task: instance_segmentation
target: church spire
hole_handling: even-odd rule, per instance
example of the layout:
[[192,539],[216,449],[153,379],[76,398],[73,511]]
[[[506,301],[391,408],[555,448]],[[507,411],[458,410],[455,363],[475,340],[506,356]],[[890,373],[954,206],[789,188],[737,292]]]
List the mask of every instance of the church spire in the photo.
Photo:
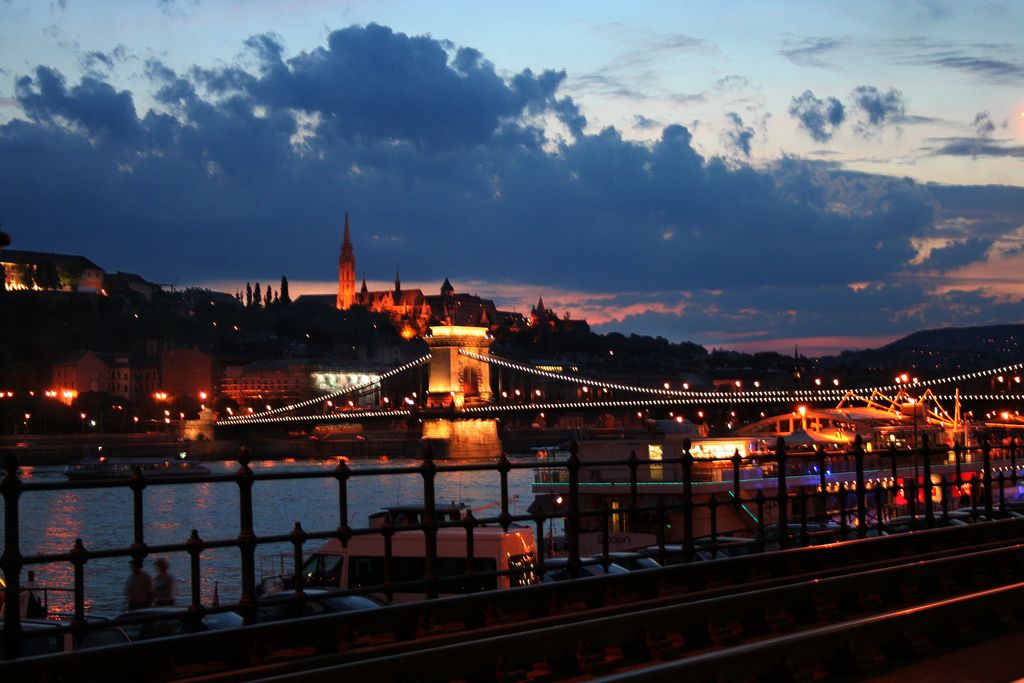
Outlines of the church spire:
[[340,310],[348,310],[355,302],[355,260],[353,247],[351,242],[348,213],[346,211],[344,223],[344,235],[339,257],[338,292],[335,306]]
[[399,270],[396,263],[395,286],[395,291],[396,295],[401,293],[401,284]]

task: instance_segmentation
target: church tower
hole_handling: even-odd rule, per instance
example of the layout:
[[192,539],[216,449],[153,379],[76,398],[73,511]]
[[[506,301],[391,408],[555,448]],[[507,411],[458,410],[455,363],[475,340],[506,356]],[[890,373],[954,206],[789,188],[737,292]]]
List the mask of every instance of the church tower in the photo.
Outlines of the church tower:
[[352,307],[356,301],[355,286],[355,258],[351,242],[348,215],[346,211],[344,227],[344,236],[339,259],[338,290],[336,306],[339,310],[346,310]]

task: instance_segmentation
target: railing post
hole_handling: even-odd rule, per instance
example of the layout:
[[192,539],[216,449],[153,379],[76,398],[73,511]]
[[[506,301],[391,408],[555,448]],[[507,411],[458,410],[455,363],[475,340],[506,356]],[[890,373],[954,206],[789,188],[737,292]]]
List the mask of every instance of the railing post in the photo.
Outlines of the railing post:
[[905,493],[908,501],[908,513],[910,517],[910,529],[913,530],[917,528],[917,484],[916,479],[905,479],[904,480]]
[[191,578],[190,605],[189,610],[196,614],[201,614],[203,610],[201,598],[201,587],[200,554],[203,548],[203,543],[198,534],[197,529],[192,529],[187,544],[187,551],[190,556],[190,572]]
[[568,565],[570,576],[576,577],[579,573],[580,567],[579,536],[580,509],[579,486],[580,461],[578,457],[578,443],[574,439],[569,445],[570,455],[566,462],[569,480],[566,523],[566,538],[568,549]]
[[666,536],[665,531],[665,504],[663,496],[658,496],[656,503],[656,514],[657,522],[656,537],[659,550],[658,556],[661,563],[667,564]]
[[822,446],[815,444],[814,449],[817,462],[819,478],[818,489],[822,515],[827,521],[828,515],[828,485],[826,473],[826,458]]
[[955,476],[955,483],[958,488],[963,486],[962,469],[961,465],[962,461],[962,456],[963,446],[958,439],[954,444]]
[[866,489],[864,473],[864,459],[865,455],[862,445],[862,438],[859,434],[855,437],[854,448],[854,455],[856,471],[856,492],[857,514],[858,525],[857,534],[860,538],[865,538],[867,533],[866,518]]
[[501,510],[499,516],[499,523],[505,531],[508,531],[511,521],[512,516],[509,510],[509,491],[508,476],[511,469],[511,464],[506,454],[503,451],[497,463],[497,468],[500,478],[500,498]]
[[709,500],[708,505],[710,520],[709,530],[713,544],[717,539],[717,510],[719,503],[717,496],[717,494],[712,493]]
[[734,498],[733,505],[738,509],[742,504],[741,475],[740,471],[742,463],[742,458],[737,447],[731,459],[732,463],[733,475]]
[[609,564],[610,541],[609,539],[611,531],[611,511],[607,501],[601,500],[600,515],[602,525],[601,544],[602,565],[606,571]]
[[808,494],[806,488],[801,486],[797,493],[797,499],[799,503],[800,510],[801,532],[802,543],[805,545],[809,545],[808,540],[808,519],[807,510]]
[[776,452],[777,460],[777,504],[778,510],[777,515],[779,532],[778,536],[780,549],[785,549],[789,547],[788,520],[788,500],[786,462],[787,458],[784,439],[780,436],[777,440]]
[[[467,574],[471,576],[475,574],[475,537],[474,530],[477,525],[477,522],[471,510],[467,510],[465,517],[463,519],[463,525],[466,531],[466,548]],[[544,541],[541,537],[539,544],[541,547]],[[510,576],[510,585],[511,583],[511,574]]]
[[340,458],[335,470],[335,477],[338,482],[338,508],[339,520],[336,534],[343,547],[347,548],[347,544],[352,535],[352,530],[348,520],[348,496],[347,483],[351,476],[351,472],[344,457]]
[[[1006,511],[1005,500],[1005,491],[1004,489],[1006,476],[1004,472],[1000,472],[997,477],[999,490],[999,503],[1000,513],[1004,515]],[[989,519],[991,519],[990,515]]]
[[686,562],[692,561],[694,555],[693,518],[694,507],[692,486],[693,482],[693,465],[694,459],[691,452],[691,443],[688,438],[684,438],[682,444],[683,496],[683,542],[684,558]]
[[764,518],[765,498],[763,490],[759,488],[755,495],[755,503],[757,511],[758,527],[758,532],[757,537],[759,550],[763,551],[765,547],[765,523]]
[[848,494],[848,484],[845,482],[839,482],[837,485],[837,498],[840,515],[840,534],[843,541],[847,540],[848,534],[849,521],[846,512],[846,501]]
[[1011,485],[1016,487],[1017,481],[1016,448],[1017,444],[1017,437],[1012,437],[1009,444],[1009,450],[1011,466]]
[[927,528],[933,528],[935,520],[933,506],[933,500],[932,491],[933,487],[931,479],[931,450],[927,433],[921,436],[921,445],[920,454],[922,459],[923,477],[922,485],[924,510],[925,519]]
[[[424,444],[422,469],[423,485],[424,514],[423,521],[425,541],[425,552],[424,579],[426,585],[428,598],[434,598],[438,596],[437,574],[437,524],[435,490],[436,467],[432,445],[428,442]],[[507,488],[503,493],[503,507],[507,502]]]
[[74,570],[74,616],[71,623],[73,637],[76,642],[80,642],[82,633],[87,626],[85,615],[84,582],[84,565],[88,558],[88,554],[80,538],[76,538],[70,554]]
[[304,592],[302,571],[303,561],[303,545],[306,539],[306,534],[303,529],[300,522],[296,521],[290,536],[291,542],[293,545],[293,556],[294,568],[293,587],[296,598],[301,599]]
[[949,516],[949,483],[944,475],[941,475],[939,484],[941,501],[942,515],[943,522],[948,524]]
[[889,451],[891,466],[891,475],[894,485],[898,478],[897,450],[894,444],[890,442]]
[[875,494],[876,508],[876,526],[880,536],[884,528],[884,520],[885,502],[883,494],[887,500],[889,491],[883,480],[878,480],[873,488]]
[[143,491],[147,485],[140,466],[134,466],[130,481],[130,488],[132,492],[133,504],[133,543],[131,547],[131,555],[134,561],[141,565],[147,554],[144,536],[144,514]]
[[629,528],[630,532],[635,532],[639,529],[637,508],[639,507],[638,486],[638,475],[639,461],[635,449],[630,451],[630,455],[628,461],[630,476]]
[[5,524],[3,553],[0,562],[6,582],[6,599],[15,609],[6,609],[6,615],[3,623],[4,657],[10,659],[15,658],[19,655],[22,633],[22,629],[18,604],[20,593],[20,573],[23,567],[22,556],[20,551],[19,500],[22,490],[22,483],[19,476],[17,455],[9,452],[4,455],[5,476],[0,484],[0,492],[4,500],[4,516]]
[[978,514],[978,499],[979,481],[976,473],[972,473],[971,480],[970,478],[972,516],[977,518]]
[[983,439],[982,447],[983,465],[982,477],[984,492],[984,509],[987,520],[993,520],[992,476],[991,469],[991,446],[988,439],[987,433]]
[[249,449],[243,446],[240,450],[238,459],[239,467],[236,473],[236,482],[239,488],[240,526],[238,541],[241,558],[241,592],[240,605],[246,623],[251,623],[255,615],[255,559],[256,537],[254,532],[252,491],[253,485],[253,473],[249,465],[251,458]]

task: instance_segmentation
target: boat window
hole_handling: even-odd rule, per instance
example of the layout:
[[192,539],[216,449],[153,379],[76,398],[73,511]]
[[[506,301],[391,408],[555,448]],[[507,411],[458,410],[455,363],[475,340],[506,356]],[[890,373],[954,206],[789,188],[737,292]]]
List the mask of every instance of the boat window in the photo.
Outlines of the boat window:
[[[386,573],[386,563],[384,557],[368,557],[354,556],[350,558],[349,575],[349,587],[354,588],[378,586],[384,584]],[[393,557],[391,577],[393,582],[398,583],[421,581],[425,573],[425,557]],[[445,581],[440,592],[447,593],[467,593],[482,590],[492,590],[497,588],[497,576],[469,577],[459,581]],[[436,567],[438,576],[442,578],[463,576],[467,573],[468,565],[466,558],[448,558],[442,557],[437,559]],[[495,558],[474,558],[474,571],[478,573],[493,572],[497,570],[497,564]]]
[[536,558],[533,552],[523,554],[510,555],[508,559],[510,574],[509,579],[511,587],[516,587],[534,584],[540,582],[536,572]]
[[302,570],[303,584],[309,586],[327,586],[336,587],[340,585],[341,572],[344,558],[340,555],[320,554],[314,554],[304,564]]

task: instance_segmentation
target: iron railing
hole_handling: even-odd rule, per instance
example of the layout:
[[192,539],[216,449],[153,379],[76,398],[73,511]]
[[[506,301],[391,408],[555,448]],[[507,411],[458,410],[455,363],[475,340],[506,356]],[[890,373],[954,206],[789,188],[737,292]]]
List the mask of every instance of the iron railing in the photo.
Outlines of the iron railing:
[[[629,505],[624,508],[634,526],[644,513],[657,519],[657,556],[665,559],[670,553],[666,524],[676,514],[682,523],[681,552],[687,562],[695,558],[697,547],[693,524],[695,513],[706,508],[711,520],[710,550],[716,554],[718,508],[728,505],[752,507],[756,527],[753,534],[762,549],[767,545],[765,507],[772,500],[777,505],[778,544],[781,548],[809,542],[808,524],[823,517],[811,510],[810,502],[820,500],[819,511],[838,501],[840,537],[868,535],[870,505],[876,505],[876,528],[884,530],[883,499],[904,494],[911,526],[931,527],[950,517],[949,500],[953,490],[968,490],[971,514],[992,519],[997,512],[1009,513],[1004,489],[1019,482],[1015,445],[995,452],[987,442],[979,448],[981,470],[965,478],[965,461],[973,460],[973,452],[960,446],[933,448],[925,441],[919,450],[867,454],[858,441],[850,452],[838,456],[818,449],[808,454],[790,454],[781,438],[773,455],[758,456],[762,471],[768,471],[776,493],[766,496],[761,487],[752,496],[744,474],[752,466],[737,455],[730,462],[733,483],[728,498],[702,493],[699,468],[686,443],[682,458],[657,461],[664,473],[678,467],[677,492],[663,488],[654,505],[640,505],[640,487],[653,462],[631,454],[620,462],[582,463],[574,444],[566,461],[513,461],[504,455],[482,463],[438,464],[427,445],[420,462],[400,467],[352,468],[342,459],[333,470],[256,472],[251,468],[249,451],[242,448],[234,474],[147,479],[139,468],[129,480],[75,481],[25,481],[20,477],[17,457],[9,452],[4,459],[5,474],[0,486],[4,502],[4,550],[0,560],[10,601],[23,590],[22,573],[29,567],[65,562],[73,567],[74,616],[64,628],[78,638],[90,628],[86,618],[85,577],[91,559],[126,557],[139,561],[153,553],[185,552],[189,557],[190,591],[187,612],[197,617],[211,611],[238,610],[249,624],[254,619],[257,596],[256,558],[259,546],[287,543],[292,545],[293,587],[302,595],[301,571],[307,543],[336,538],[344,545],[357,535],[383,535],[386,567],[393,566],[391,543],[396,527],[386,520],[380,528],[357,528],[349,525],[349,499],[352,482],[361,478],[416,474],[422,479],[423,520],[402,529],[423,531],[425,569],[422,580],[410,584],[393,581],[390,570],[381,585],[337,592],[386,594],[414,590],[432,598],[442,593],[447,581],[467,578],[438,576],[437,532],[444,527],[465,529],[467,566],[472,568],[474,555],[473,529],[482,525],[498,525],[507,531],[515,523],[535,524],[541,573],[546,552],[542,540],[544,525],[554,519],[564,519],[568,565],[572,573],[588,562],[608,564],[612,513],[607,505],[585,506],[580,476],[617,467],[627,473]],[[133,542],[129,547],[91,550],[80,537],[67,552],[24,556],[21,551],[20,498],[25,492],[124,487],[131,489]],[[239,531],[237,537],[204,541],[195,529],[183,543],[147,544],[144,502],[147,487],[198,483],[235,484],[239,492]],[[299,522],[289,534],[257,535],[253,524],[253,492],[256,481],[336,479],[338,523],[335,529],[306,531]],[[500,481],[500,512],[494,516],[446,521],[437,517],[435,480],[439,473],[495,471]],[[213,608],[202,603],[200,582],[204,551],[236,547],[240,555],[240,601]],[[535,469],[537,481],[565,480],[565,506],[548,511],[534,505],[528,514],[512,514],[508,473],[515,469]],[[8,609],[3,626],[4,658],[16,658],[26,636],[17,609]],[[589,529],[604,529],[601,558],[581,558],[580,532]],[[951,452],[954,478],[942,475],[932,488],[900,475],[919,463],[923,482],[932,482],[932,466],[949,461]],[[941,511],[917,501],[923,488],[929,501],[933,488],[941,492]],[[891,479],[867,477],[865,467],[891,467]],[[837,483],[829,479],[843,462],[853,479]],[[994,474],[993,456],[1008,461]],[[812,474],[818,476],[815,486],[806,481]],[[801,527],[791,535],[789,521]],[[474,575],[509,574],[509,570]]]

